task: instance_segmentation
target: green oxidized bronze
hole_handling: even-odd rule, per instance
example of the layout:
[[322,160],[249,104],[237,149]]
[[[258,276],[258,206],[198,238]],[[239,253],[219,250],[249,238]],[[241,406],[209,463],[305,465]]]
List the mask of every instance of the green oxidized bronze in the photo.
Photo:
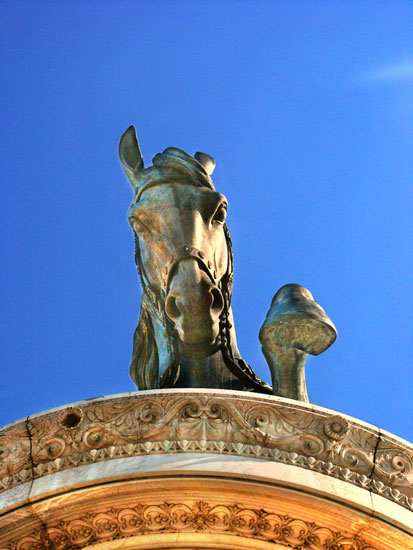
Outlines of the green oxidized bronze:
[[[169,148],[154,157],[152,166],[145,168],[134,128],[130,126],[121,138],[119,149],[121,164],[136,194],[128,215],[135,237],[135,258],[142,288],[140,317],[134,338],[133,353],[130,372],[139,389],[179,387],[233,389],[275,394],[307,401],[304,374],[304,364],[308,353],[321,353],[335,340],[335,329],[321,308],[313,301],[310,293],[297,285],[287,285],[277,293],[260,335],[264,353],[270,367],[274,388],[263,382],[241,356],[237,347],[231,304],[233,269],[233,258],[231,240],[225,221],[227,208],[226,198],[215,190],[211,178],[215,165],[215,159],[201,152],[192,156],[177,148]],[[291,299],[285,298],[287,287],[294,292],[287,292]],[[305,299],[300,301],[300,292]]]
[[337,333],[333,324],[324,311],[314,300],[310,292],[302,286],[295,284],[288,284],[280,288],[272,300],[271,306],[259,335],[264,355],[269,365],[273,383],[277,395],[308,402],[305,380],[304,365],[309,354],[318,355],[324,351],[335,341]]

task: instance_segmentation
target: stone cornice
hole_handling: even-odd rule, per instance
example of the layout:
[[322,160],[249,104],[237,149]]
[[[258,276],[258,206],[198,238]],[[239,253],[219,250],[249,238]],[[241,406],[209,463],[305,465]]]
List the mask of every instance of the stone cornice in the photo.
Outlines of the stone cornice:
[[0,491],[5,491],[28,481],[82,465],[132,456],[153,454],[194,452],[239,455],[292,465],[336,478],[382,496],[408,509],[413,509],[413,451],[410,445],[369,425],[319,407],[297,403],[285,399],[240,392],[189,390],[150,391],[87,401],[40,414],[16,423],[0,431]]

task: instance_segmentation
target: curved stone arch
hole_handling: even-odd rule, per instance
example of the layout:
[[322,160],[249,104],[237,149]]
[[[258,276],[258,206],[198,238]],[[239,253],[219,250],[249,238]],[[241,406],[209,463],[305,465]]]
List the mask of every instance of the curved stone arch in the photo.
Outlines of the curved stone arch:
[[118,542],[114,541],[107,543],[98,543],[88,547],[87,550],[197,550],[286,550],[286,546],[277,543],[242,537],[235,535],[208,533],[165,533],[161,534],[155,534],[135,536]]
[[[112,517],[114,512],[132,506],[196,506],[248,508],[248,513],[285,516],[299,523],[304,534],[306,522],[325,536],[346,540],[346,550],[409,548],[413,514],[409,511],[412,497],[412,449],[409,444],[362,422],[316,406],[301,404],[285,399],[241,392],[213,390],[164,390],[142,392],[91,400],[39,414],[0,430],[0,506],[3,514],[0,519],[0,550],[30,550],[49,546],[41,540],[52,528],[61,542],[52,545],[53,550],[67,550],[64,528],[93,530],[93,520],[102,531],[104,522],[113,520],[115,531],[122,528]],[[208,533],[262,541],[263,533],[246,534],[213,529],[210,524]],[[80,544],[72,543],[71,549],[96,545],[102,541],[86,540]],[[139,533],[123,533],[122,538],[150,535],[150,528]],[[266,543],[283,545],[285,541],[274,536]],[[189,528],[172,530],[171,534],[187,533]],[[299,542],[291,540],[288,547],[300,549]],[[190,531],[198,537],[204,530],[200,528]],[[158,533],[167,541],[167,529]]]
[[71,550],[79,548],[91,550],[141,549],[190,548],[230,548],[234,549],[265,548],[277,550],[288,548],[319,550],[342,547],[348,550],[393,550],[397,548],[409,548],[412,539],[400,530],[367,514],[343,505],[297,491],[251,481],[198,476],[170,476],[149,479],[133,480],[129,479],[77,489],[45,498],[9,513],[0,522],[0,550],[36,550],[40,548],[58,550]]

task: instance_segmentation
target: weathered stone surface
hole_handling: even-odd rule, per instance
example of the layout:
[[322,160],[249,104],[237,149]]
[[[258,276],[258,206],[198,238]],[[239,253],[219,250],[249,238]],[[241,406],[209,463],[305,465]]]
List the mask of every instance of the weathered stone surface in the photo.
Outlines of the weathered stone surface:
[[339,479],[381,496],[408,509],[412,509],[413,496],[412,475],[412,446],[371,426],[321,408],[297,403],[286,399],[236,392],[208,390],[164,390],[144,392],[89,401],[31,417],[0,432],[0,487],[3,492],[32,480],[76,467],[125,457],[180,453],[209,453],[249,457],[291,465]]
[[20,509],[7,514],[9,522],[0,532],[0,550],[20,550],[96,548],[100,550],[164,548],[212,548],[216,549],[263,548],[281,549],[286,548],[319,550],[334,549],[357,550],[381,550],[408,549],[410,538],[405,533],[371,516],[333,502],[269,484],[224,479],[168,477],[118,482],[78,489],[37,501],[24,508],[29,513],[24,519]]

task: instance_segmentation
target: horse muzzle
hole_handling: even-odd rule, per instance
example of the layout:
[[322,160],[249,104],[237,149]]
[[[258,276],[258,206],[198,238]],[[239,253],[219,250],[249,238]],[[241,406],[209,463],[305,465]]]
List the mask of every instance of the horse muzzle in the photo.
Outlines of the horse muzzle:
[[171,278],[165,305],[166,314],[173,324],[184,349],[193,350],[202,355],[205,351],[213,348],[219,334],[219,318],[224,306],[224,300],[221,292],[201,263],[195,257],[188,257],[178,263]]

